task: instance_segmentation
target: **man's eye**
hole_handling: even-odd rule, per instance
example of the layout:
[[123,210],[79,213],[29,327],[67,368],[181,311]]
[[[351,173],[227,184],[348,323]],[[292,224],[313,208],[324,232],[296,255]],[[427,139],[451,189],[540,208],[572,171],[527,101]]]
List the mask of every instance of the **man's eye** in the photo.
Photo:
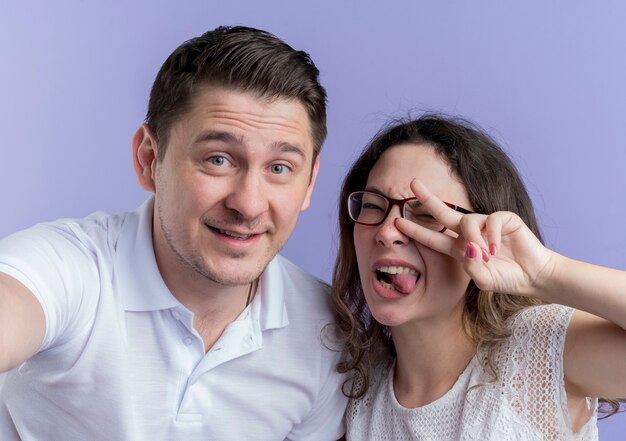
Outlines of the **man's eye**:
[[289,171],[289,169],[286,165],[282,164],[275,164],[271,165],[270,170],[272,174],[283,174]]
[[227,165],[228,161],[225,157],[221,156],[213,156],[209,158],[206,161],[213,165],[221,167],[221,166]]

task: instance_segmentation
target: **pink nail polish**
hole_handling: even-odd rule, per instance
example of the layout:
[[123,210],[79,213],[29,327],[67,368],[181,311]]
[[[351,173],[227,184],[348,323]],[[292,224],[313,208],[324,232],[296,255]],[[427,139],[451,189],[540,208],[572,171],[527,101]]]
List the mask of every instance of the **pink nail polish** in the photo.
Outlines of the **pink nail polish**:
[[496,244],[492,243],[489,246],[489,250],[491,255],[495,255],[497,251],[497,247]]
[[475,248],[473,247],[471,243],[468,243],[466,249],[466,257],[473,259],[475,258],[477,253],[476,252]]
[[485,262],[489,262],[490,258],[489,253],[486,249],[481,247],[482,257],[483,261]]

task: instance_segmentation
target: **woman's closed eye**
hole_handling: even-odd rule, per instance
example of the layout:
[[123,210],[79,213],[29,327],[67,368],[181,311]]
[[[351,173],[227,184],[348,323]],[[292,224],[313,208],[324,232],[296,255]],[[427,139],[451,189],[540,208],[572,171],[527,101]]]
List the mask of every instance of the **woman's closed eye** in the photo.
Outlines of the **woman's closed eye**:
[[365,201],[362,205],[362,210],[382,211],[383,211],[383,208],[373,203],[365,203]]

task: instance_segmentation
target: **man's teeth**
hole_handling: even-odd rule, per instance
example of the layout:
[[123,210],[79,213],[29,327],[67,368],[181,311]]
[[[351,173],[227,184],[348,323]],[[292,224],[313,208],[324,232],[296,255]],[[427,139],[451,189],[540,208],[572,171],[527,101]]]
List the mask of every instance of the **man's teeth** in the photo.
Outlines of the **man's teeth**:
[[252,235],[241,235],[225,230],[223,230],[219,229],[218,231],[222,234],[234,238],[238,240],[245,240],[249,239]]
[[379,268],[378,267],[377,271],[390,274],[408,274],[416,276],[420,275],[419,274],[416,270],[410,268],[398,266],[384,266]]

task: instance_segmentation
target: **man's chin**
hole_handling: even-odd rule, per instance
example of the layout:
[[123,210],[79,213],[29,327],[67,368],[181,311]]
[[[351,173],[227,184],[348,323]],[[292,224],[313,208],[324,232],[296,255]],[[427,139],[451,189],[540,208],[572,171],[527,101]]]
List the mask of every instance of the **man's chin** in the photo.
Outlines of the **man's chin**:
[[205,254],[203,262],[196,262],[201,264],[202,268],[196,267],[205,277],[216,283],[223,285],[244,285],[257,280],[278,252],[268,253],[266,248],[265,253],[246,253],[241,256],[237,253],[215,253]]
[[227,286],[244,285],[253,282],[259,278],[267,266],[267,262],[263,267],[247,268],[243,265],[237,265],[230,268],[223,268],[219,270],[208,271],[203,275],[213,282],[218,284]]

